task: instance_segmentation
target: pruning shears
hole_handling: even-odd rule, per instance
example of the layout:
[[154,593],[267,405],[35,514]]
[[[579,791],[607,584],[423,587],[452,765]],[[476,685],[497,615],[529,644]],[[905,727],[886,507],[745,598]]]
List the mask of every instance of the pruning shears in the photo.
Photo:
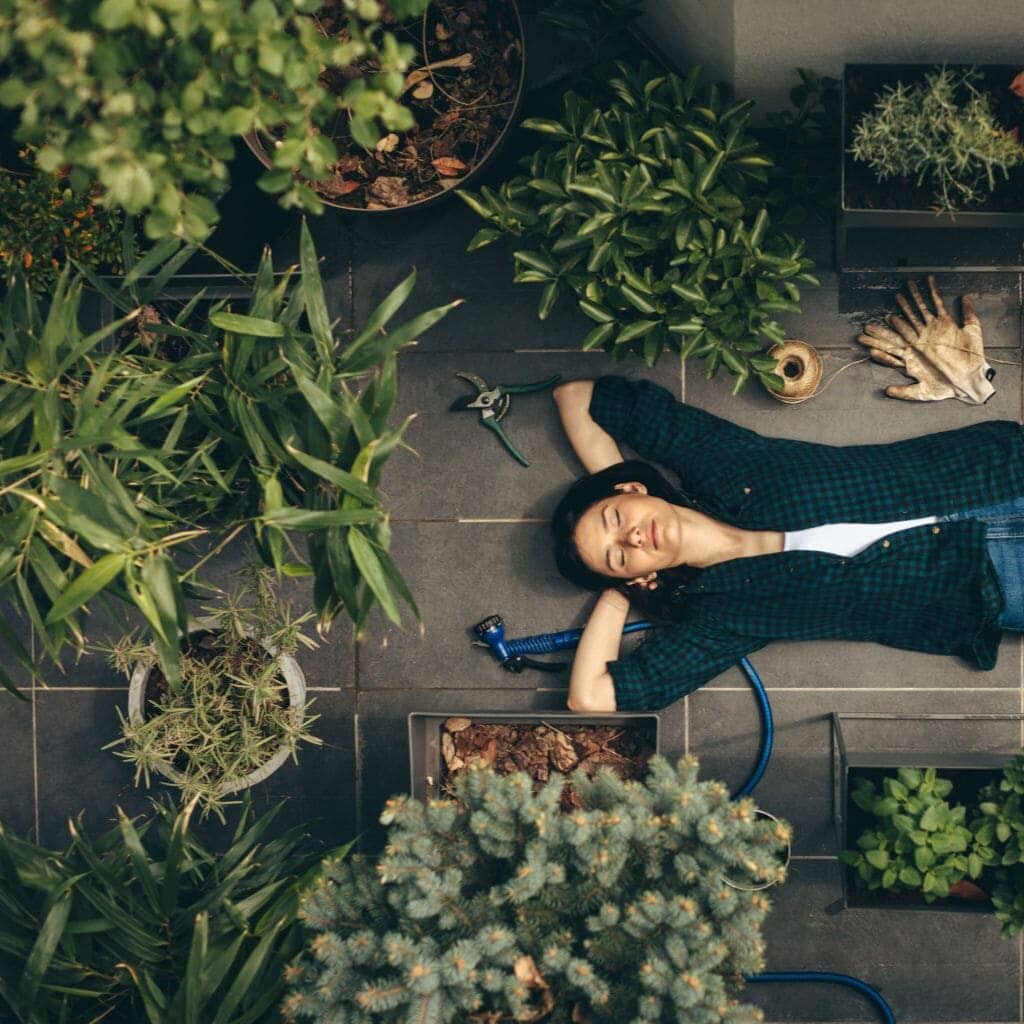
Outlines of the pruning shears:
[[521,394],[543,390],[559,382],[561,378],[558,373],[542,381],[526,384],[489,386],[480,376],[467,372],[456,372],[455,376],[466,381],[475,387],[477,393],[472,396],[463,396],[455,400],[450,407],[451,411],[479,410],[481,414],[480,423],[495,433],[512,456],[524,466],[529,466],[528,461],[517,449],[505,433],[499,422],[509,410],[512,394]]

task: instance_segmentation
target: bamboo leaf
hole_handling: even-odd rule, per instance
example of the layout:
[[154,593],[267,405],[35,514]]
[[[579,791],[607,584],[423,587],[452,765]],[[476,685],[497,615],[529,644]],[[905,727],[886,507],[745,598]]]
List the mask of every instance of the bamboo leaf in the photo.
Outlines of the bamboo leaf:
[[319,529],[323,527],[369,525],[379,521],[384,513],[375,509],[366,509],[308,510],[296,508],[286,508],[267,513],[262,517],[264,522],[292,529],[306,530]]
[[316,251],[307,221],[303,218],[300,234],[300,291],[312,334],[321,359],[325,364],[331,361],[333,350],[333,339]]
[[109,554],[104,556],[78,574],[62,592],[46,616],[46,623],[51,624],[65,618],[73,611],[82,606],[105,587],[122,572],[130,556],[122,554]]
[[361,575],[380,604],[381,608],[390,621],[401,624],[400,614],[388,587],[386,575],[372,545],[359,530],[350,530],[348,538],[348,545]]
[[28,1014],[32,1014],[37,993],[64,932],[72,907],[72,892],[67,890],[50,909],[46,916],[27,960],[18,986],[17,1003]]
[[380,501],[379,496],[373,488],[364,483],[348,472],[323,460],[314,457],[296,448],[290,444],[285,444],[286,450],[303,466],[324,479],[334,484],[363,503],[369,505],[377,505]]
[[219,311],[210,314],[210,323],[217,328],[245,336],[272,338],[281,338],[285,336],[285,328],[280,324],[270,320],[226,312]]
[[117,812],[118,825],[122,840],[134,867],[134,875],[141,885],[147,900],[154,913],[159,913],[160,909],[156,880],[148,857],[144,849],[138,832],[131,821],[119,806]]

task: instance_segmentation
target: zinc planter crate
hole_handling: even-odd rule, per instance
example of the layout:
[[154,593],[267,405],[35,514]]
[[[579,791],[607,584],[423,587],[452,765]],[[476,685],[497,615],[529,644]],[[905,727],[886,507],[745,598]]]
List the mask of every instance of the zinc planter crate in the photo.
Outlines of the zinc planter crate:
[[[833,810],[838,850],[853,849],[858,836],[877,819],[852,803],[851,794],[857,780],[868,779],[880,788],[883,777],[895,775],[897,768],[935,768],[940,776],[951,780],[954,788],[946,799],[953,805],[960,803],[971,805],[982,787],[1001,778],[1003,766],[1019,748],[1019,742],[1007,742],[1005,748],[972,752],[943,750],[899,749],[897,743],[887,750],[850,741],[853,723],[871,723],[873,728],[898,722],[900,728],[909,728],[905,723],[935,723],[1020,723],[1021,715],[913,715],[845,714],[832,712]],[[992,913],[991,903],[952,897],[936,900],[929,904],[911,894],[870,891],[859,886],[856,870],[841,863],[843,893],[841,907],[846,909],[931,910],[982,913]]]
[[441,737],[443,724],[450,718],[463,717],[482,724],[536,725],[547,724],[560,728],[571,726],[619,726],[646,731],[656,753],[660,751],[660,715],[651,713],[618,713],[590,716],[567,711],[535,712],[525,713],[453,711],[445,713],[411,712],[408,717],[410,764],[410,793],[415,799],[426,800],[440,796],[440,782],[442,770]]
[[[930,210],[931,188],[927,181],[919,188],[892,178],[879,183],[869,165],[854,160],[850,150],[856,125],[888,85],[917,83],[939,66],[935,64],[847,64],[844,68],[842,95],[842,132],[840,205],[836,231],[836,260],[838,269],[995,271],[1024,269],[1024,164],[1011,171],[1007,182],[997,173],[998,186],[982,207],[949,213]],[[1024,138],[1024,104],[1006,88],[1022,66],[1006,65],[945,65],[953,72],[976,66],[983,77],[978,87],[993,94],[992,110],[997,121],[1008,131],[1017,126]],[[872,232],[873,251],[885,252],[879,263],[848,265],[849,231]]]

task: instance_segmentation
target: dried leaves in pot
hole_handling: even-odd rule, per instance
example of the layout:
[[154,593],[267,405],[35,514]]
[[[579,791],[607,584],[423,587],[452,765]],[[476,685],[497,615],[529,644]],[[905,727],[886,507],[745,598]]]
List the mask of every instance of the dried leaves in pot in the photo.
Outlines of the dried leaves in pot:
[[[580,768],[591,778],[601,767],[609,767],[623,780],[642,778],[645,773],[647,763],[654,750],[652,739],[644,729],[613,725],[556,727],[548,723],[534,724],[475,723],[463,716],[446,719],[441,731],[442,769],[440,783],[443,792],[452,794],[451,779],[474,763],[487,763],[503,775],[523,770],[533,778],[535,792],[555,773],[568,774]],[[567,783],[562,795],[563,810],[581,806],[575,790]]]
[[[513,113],[522,66],[522,46],[515,9],[509,0],[434,0],[422,18],[387,26],[400,41],[414,46],[418,55],[405,78],[401,101],[413,114],[414,124],[408,131],[385,134],[371,152],[358,145],[347,132],[347,118],[342,112],[328,128],[340,155],[331,178],[315,183],[316,190],[327,201],[350,208],[387,209],[420,202],[456,185],[487,155]],[[345,20],[344,10],[336,4],[326,7],[319,18],[325,31],[332,34]],[[322,82],[334,92],[343,92],[349,80],[333,71],[325,75]],[[356,69],[364,76],[376,74],[380,67],[374,60]]]

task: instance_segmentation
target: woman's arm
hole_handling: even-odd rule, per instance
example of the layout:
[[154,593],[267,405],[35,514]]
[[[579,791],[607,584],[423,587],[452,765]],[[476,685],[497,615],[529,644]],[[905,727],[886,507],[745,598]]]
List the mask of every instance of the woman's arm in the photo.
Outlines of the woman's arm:
[[613,437],[596,423],[590,415],[589,408],[594,386],[594,380],[577,380],[560,385],[554,389],[553,396],[557,406],[562,424],[572,448],[588,473],[596,472],[624,460]]
[[581,713],[615,712],[616,708],[615,688],[607,663],[618,658],[623,629],[630,607],[628,599],[620,591],[609,589],[601,593],[583,631],[572,666],[567,704],[570,710]]

